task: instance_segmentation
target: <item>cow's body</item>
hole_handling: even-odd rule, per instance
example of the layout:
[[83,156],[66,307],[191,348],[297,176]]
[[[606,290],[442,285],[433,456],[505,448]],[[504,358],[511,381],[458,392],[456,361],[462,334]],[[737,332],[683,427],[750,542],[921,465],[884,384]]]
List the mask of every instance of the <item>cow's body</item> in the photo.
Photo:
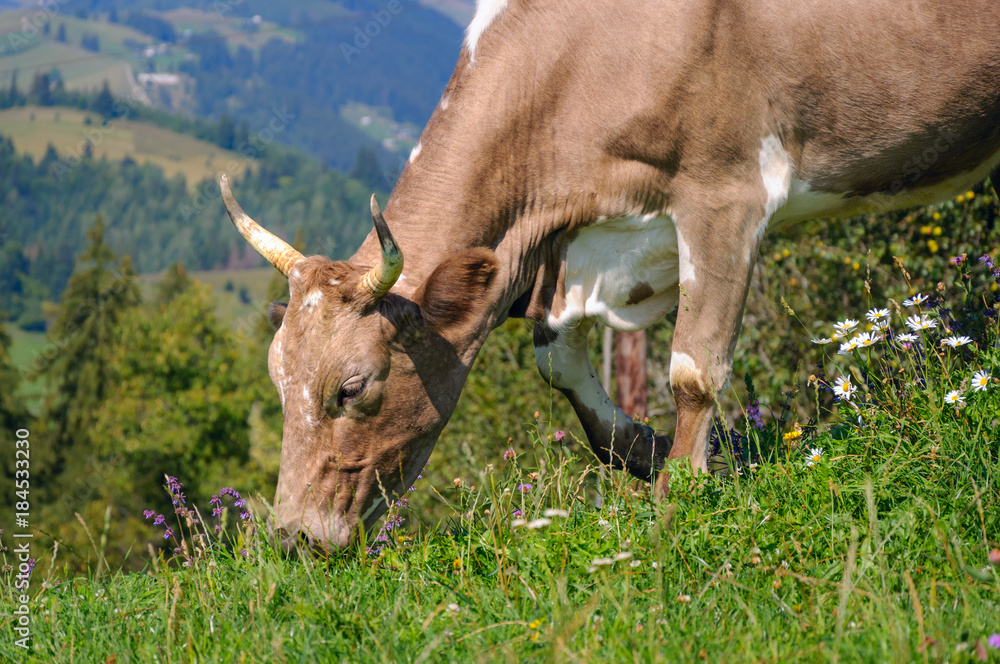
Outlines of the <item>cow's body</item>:
[[[688,457],[702,470],[715,399],[728,377],[759,240],[770,227],[805,219],[911,206],[940,200],[985,178],[1000,160],[1000,15],[995,2],[815,1],[543,2],[481,2],[451,81],[393,192],[385,217],[407,263],[380,313],[396,332],[399,302],[416,303],[427,320],[452,325],[439,335],[448,351],[438,366],[405,349],[406,376],[428,394],[381,407],[414,414],[409,440],[394,447],[402,487],[412,480],[453,408],[466,373],[490,330],[512,315],[536,320],[536,353],[542,374],[569,397],[599,457],[647,478],[662,462],[668,444],[615,409],[594,375],[586,351],[586,333],[596,321],[620,330],[641,330],[678,306],[670,375],[679,418],[670,457]],[[299,452],[290,450],[288,402],[279,496],[302,495],[304,481],[292,479]],[[357,524],[360,510],[343,504],[372,505],[372,491],[351,500],[331,500],[337,530]],[[475,287],[446,303],[425,302],[435,283],[462,283],[462,274]],[[374,233],[346,265],[376,265],[381,251]],[[295,285],[288,313],[305,326],[308,295]],[[272,349],[271,370],[305,377]],[[308,425],[340,445],[335,423]],[[440,306],[467,307],[470,314],[449,318]],[[290,336],[288,314],[274,344]],[[298,528],[319,522],[292,518]],[[307,427],[296,421],[296,442]]]

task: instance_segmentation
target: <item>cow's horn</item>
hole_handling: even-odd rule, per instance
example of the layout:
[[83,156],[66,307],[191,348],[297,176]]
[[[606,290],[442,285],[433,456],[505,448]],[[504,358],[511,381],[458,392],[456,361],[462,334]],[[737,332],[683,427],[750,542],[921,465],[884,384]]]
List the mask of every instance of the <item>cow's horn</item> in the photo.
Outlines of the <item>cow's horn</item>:
[[376,299],[383,297],[392,287],[402,272],[403,266],[403,256],[391,234],[377,202],[375,194],[371,198],[371,205],[372,217],[381,248],[381,263],[370,270],[363,276],[360,282],[360,288]]
[[284,275],[287,277],[290,271],[295,264],[304,259],[303,255],[287,243],[264,229],[246,214],[237,202],[230,188],[227,175],[223,174],[220,179],[220,187],[225,207],[235,227],[249,244],[263,257]]

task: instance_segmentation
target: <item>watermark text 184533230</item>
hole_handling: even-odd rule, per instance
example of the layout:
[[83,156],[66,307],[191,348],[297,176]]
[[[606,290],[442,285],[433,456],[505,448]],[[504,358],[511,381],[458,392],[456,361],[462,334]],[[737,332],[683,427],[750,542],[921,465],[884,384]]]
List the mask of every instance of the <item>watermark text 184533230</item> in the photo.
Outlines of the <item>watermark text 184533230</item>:
[[17,593],[13,627],[18,637],[15,645],[27,649],[29,644],[31,621],[28,592],[30,576],[35,563],[30,550],[30,541],[33,536],[29,529],[30,521],[30,430],[21,428],[15,431],[15,493],[13,503],[15,509],[14,552],[18,565],[18,573],[14,586]]

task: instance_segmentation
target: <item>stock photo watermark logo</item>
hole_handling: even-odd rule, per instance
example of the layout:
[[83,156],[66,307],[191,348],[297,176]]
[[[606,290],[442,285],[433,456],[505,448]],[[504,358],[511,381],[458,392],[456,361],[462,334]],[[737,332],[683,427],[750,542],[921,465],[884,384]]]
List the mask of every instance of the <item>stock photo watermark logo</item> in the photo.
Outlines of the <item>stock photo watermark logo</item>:
[[[235,151],[242,156],[242,160],[230,160],[225,167],[225,172],[235,174],[248,167],[251,160],[262,156],[265,148],[276,139],[276,135],[285,131],[292,121],[296,120],[297,116],[289,112],[286,106],[280,108],[273,106],[271,110],[271,117],[264,127],[256,131],[235,147]],[[204,209],[219,198],[219,191],[216,182],[206,182],[196,189],[196,195],[193,199],[191,205],[182,205],[179,210],[183,218],[187,220]]]
[[69,2],[69,0],[40,0],[37,4],[38,9],[22,16],[20,21],[21,29],[17,31],[7,33],[0,41],[0,55],[11,53],[16,53],[31,45],[32,41],[37,37],[44,27],[59,11],[59,7]]
[[362,26],[355,26],[354,33],[353,46],[346,42],[341,42],[339,46],[348,64],[367,47],[371,44],[372,40],[378,37],[384,28],[388,26],[394,16],[399,14],[404,9],[401,0],[390,0],[383,9],[370,11],[370,15],[374,17]]
[[949,151],[959,139],[959,135],[946,129],[942,129],[933,144],[926,148],[917,156],[911,158],[902,164],[903,173],[901,178],[894,181],[891,186],[890,193],[894,195],[906,188],[914,185],[924,177],[945,153]]

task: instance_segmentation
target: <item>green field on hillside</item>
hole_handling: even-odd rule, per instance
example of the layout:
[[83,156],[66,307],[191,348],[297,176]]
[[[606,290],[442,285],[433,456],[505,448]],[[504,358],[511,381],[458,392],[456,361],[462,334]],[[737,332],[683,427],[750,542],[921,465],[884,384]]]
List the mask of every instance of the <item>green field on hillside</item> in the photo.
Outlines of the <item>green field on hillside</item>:
[[233,163],[244,165],[247,161],[245,157],[207,142],[150,124],[121,119],[114,119],[107,129],[101,129],[101,116],[93,112],[57,107],[24,106],[0,110],[0,127],[5,135],[12,137],[18,150],[33,157],[37,162],[44,155],[48,145],[52,144],[61,155],[72,153],[79,154],[85,141],[91,140],[94,157],[118,161],[127,156],[139,163],[152,163],[160,167],[168,177],[181,173],[192,187],[205,178],[213,178]]

